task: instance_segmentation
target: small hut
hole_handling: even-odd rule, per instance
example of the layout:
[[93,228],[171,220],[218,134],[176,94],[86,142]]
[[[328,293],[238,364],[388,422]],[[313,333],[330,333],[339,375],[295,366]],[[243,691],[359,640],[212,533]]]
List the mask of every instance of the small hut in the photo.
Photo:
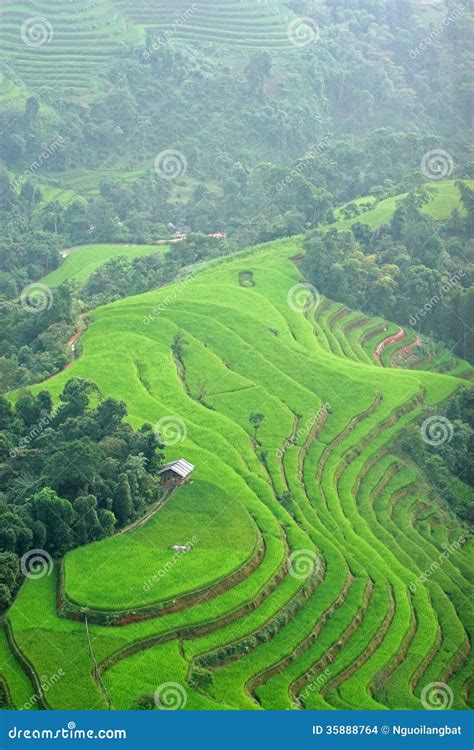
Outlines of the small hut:
[[189,479],[194,469],[194,465],[182,458],[178,460],[166,463],[158,473],[161,477],[161,485],[164,490],[168,490],[183,484]]

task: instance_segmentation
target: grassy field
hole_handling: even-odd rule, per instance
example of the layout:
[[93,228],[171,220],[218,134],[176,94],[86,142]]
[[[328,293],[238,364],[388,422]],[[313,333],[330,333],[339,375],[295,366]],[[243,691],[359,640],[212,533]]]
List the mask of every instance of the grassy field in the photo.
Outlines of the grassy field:
[[40,280],[49,286],[54,287],[66,281],[75,281],[84,283],[95,270],[114,257],[124,256],[131,259],[164,251],[167,246],[119,244],[97,244],[71,248],[66,251],[67,256],[58,268]]
[[[389,222],[400,200],[404,198],[406,194],[401,194],[396,196],[388,198],[377,203],[373,197],[369,196],[352,201],[356,204],[362,204],[367,206],[373,203],[374,207],[367,210],[355,217],[344,219],[340,209],[336,210],[335,214],[338,221],[338,227],[349,228],[354,222],[362,222],[374,228]],[[422,211],[432,218],[442,220],[448,218],[454,208],[459,208],[459,192],[456,187],[454,179],[437,182],[426,183],[433,195],[433,199],[423,207]],[[474,187],[474,180],[464,180],[472,188]]]
[[[422,689],[434,681],[447,681],[453,693],[453,707],[464,709],[470,704],[468,681],[472,668],[469,648],[474,629],[472,614],[464,600],[473,594],[468,578],[472,542],[454,547],[446,559],[442,553],[465,533],[417,468],[393,453],[393,441],[400,429],[451,395],[462,381],[448,374],[378,366],[373,357],[373,341],[381,334],[376,329],[387,324],[324,299],[318,308],[299,312],[294,303],[294,288],[302,279],[290,259],[300,247],[297,239],[278,241],[217,261],[177,288],[167,287],[98,308],[83,338],[83,353],[68,370],[44,385],[56,398],[71,375],[95,380],[102,394],[126,400],[134,427],[169,416],[179,425],[179,442],[165,450],[168,459],[184,456],[196,465],[192,484],[185,486],[139,530],[74,550],[64,561],[66,595],[90,612],[90,645],[84,622],[56,613],[57,574],[24,584],[8,615],[15,648],[37,676],[64,673],[43,697],[47,707],[62,708],[132,707],[137,698],[169,681],[178,682],[186,696],[185,708],[420,708]],[[177,560],[148,592],[143,589],[173,556],[169,547],[194,535],[203,542]],[[187,596],[190,606],[143,620],[140,606]],[[136,622],[94,624],[94,611],[136,608]],[[177,333],[183,338],[183,371],[177,367],[171,348]],[[249,418],[254,410],[265,415],[255,438]],[[255,286],[240,287],[241,272],[252,272]],[[92,675],[91,647],[100,667],[101,681]],[[423,581],[419,577],[438,560],[444,560]]]
[[[234,502],[216,486],[200,482],[188,487],[186,492],[173,495],[148,523],[124,536],[119,535],[74,551],[66,557],[65,568],[66,595],[81,605],[101,609],[113,608],[120,609],[135,608],[159,601],[169,600],[189,591],[190,580],[196,589],[201,589],[227,575],[242,565],[254,552],[257,542],[256,530],[250,516],[244,513],[238,502]],[[187,544],[193,548],[178,559],[171,547]],[[150,583],[146,579],[158,574],[157,580]],[[124,575],[117,576],[117,567],[123,568]],[[218,537],[219,547],[214,543]]]

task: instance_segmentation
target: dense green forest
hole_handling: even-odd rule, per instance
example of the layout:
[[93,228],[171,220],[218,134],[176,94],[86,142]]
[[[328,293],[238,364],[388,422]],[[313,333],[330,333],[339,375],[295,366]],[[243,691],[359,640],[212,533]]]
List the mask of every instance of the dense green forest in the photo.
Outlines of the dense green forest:
[[[0,406],[0,546],[7,555],[4,560],[18,559],[31,549],[40,549],[57,558],[75,546],[103,538],[144,513],[145,507],[160,498],[159,483],[155,475],[161,455],[155,451],[160,444],[158,435],[146,424],[137,432],[122,421],[127,414],[126,404],[110,398],[101,399],[95,408],[90,407],[91,397],[100,397],[94,384],[73,377],[60,394],[60,404],[55,410],[49,392],[41,391],[36,395],[26,392],[17,399],[14,410],[3,397]],[[18,584],[18,576],[11,578],[9,565],[5,570],[0,583],[0,607],[9,606]]]
[[[436,427],[430,429],[429,421],[426,422],[427,435],[421,430],[419,425],[413,425],[400,435],[400,444],[402,449],[421,466],[425,469],[437,492],[441,494],[445,501],[460,517],[471,525],[474,523],[474,507],[472,501],[472,489],[474,485],[474,472],[472,461],[474,446],[474,395],[472,389],[461,389],[447,404]],[[425,414],[426,420],[430,419],[429,414]]]

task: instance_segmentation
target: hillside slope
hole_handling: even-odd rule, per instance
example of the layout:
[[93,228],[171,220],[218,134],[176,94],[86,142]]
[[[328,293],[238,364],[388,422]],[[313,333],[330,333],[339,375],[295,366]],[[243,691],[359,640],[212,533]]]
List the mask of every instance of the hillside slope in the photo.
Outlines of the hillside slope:
[[[473,621],[465,599],[473,594],[468,582],[470,541],[417,468],[393,452],[392,439],[427,407],[435,418],[437,404],[454,392],[460,381],[445,374],[387,369],[320,345],[318,337],[329,330],[317,316],[317,293],[304,285],[292,260],[299,243],[284,239],[217,262],[171,286],[96,309],[83,341],[83,354],[67,372],[42,385],[57,396],[71,375],[96,381],[102,394],[126,400],[132,425],[155,424],[167,441],[167,459],[183,456],[196,465],[193,484],[181,488],[141,530],[76,549],[52,575],[25,583],[7,617],[13,645],[35,676],[65,673],[43,696],[44,705],[54,708],[132,707],[142,694],[153,694],[171,680],[185,708],[419,708],[423,688],[438,680],[448,680],[455,708],[466,708]],[[169,546],[183,543],[196,537],[187,556],[177,558]],[[248,418],[253,413],[264,415],[260,429],[254,430]],[[100,676],[93,671],[90,648],[100,666]],[[91,643],[82,618],[88,613]],[[55,612],[58,585],[61,616]],[[228,556],[233,535],[235,556]]]
[[123,256],[131,259],[159,252],[165,250],[164,246],[148,245],[114,244],[100,244],[76,247],[68,249],[62,253],[64,260],[58,268],[42,278],[41,282],[53,288],[65,281],[73,281],[85,283],[93,272],[112,258]]

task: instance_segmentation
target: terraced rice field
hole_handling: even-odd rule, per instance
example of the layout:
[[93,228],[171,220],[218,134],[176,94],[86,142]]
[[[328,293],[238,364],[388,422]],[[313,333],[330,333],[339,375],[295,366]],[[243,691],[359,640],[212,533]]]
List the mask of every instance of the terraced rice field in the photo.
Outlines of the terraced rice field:
[[471,364],[456,357],[445,347],[428,340],[423,342],[416,333],[380,318],[369,317],[363,313],[352,310],[343,304],[322,298],[317,308],[310,311],[309,317],[313,324],[318,345],[324,350],[340,357],[344,357],[357,362],[377,364],[380,366],[448,372],[460,377],[471,372]]
[[102,180],[114,179],[118,179],[123,183],[132,182],[143,176],[150,168],[150,164],[140,169],[128,170],[122,165],[116,164],[115,168],[101,169],[88,169],[84,167],[77,167],[65,170],[59,173],[51,173],[50,178],[50,182],[58,189],[73,191],[75,199],[87,199],[94,198],[100,195],[100,184]]
[[[102,394],[126,400],[133,426],[167,417],[177,442],[165,449],[168,460],[183,456],[196,465],[192,483],[182,487],[139,529],[73,551],[45,578],[25,582],[6,618],[13,646],[37,687],[44,676],[62,675],[42,694],[42,705],[57,709],[132,708],[137,698],[173,681],[185,709],[420,708],[422,688],[435,681],[446,681],[453,692],[453,707],[464,709],[470,704],[471,644],[474,629],[469,578],[472,541],[460,542],[465,532],[447,511],[417,467],[396,454],[391,446],[399,430],[419,417],[422,406],[434,408],[456,390],[462,381],[447,374],[379,367],[359,336],[378,323],[352,311],[338,317],[332,302],[310,310],[294,305],[294,286],[302,280],[290,258],[298,252],[297,239],[270,243],[216,262],[180,284],[107,305],[95,311],[83,339],[83,354],[68,370],[44,385],[56,398],[71,375],[95,380]],[[24,699],[13,675],[1,668],[14,702]],[[248,415],[256,410],[266,416],[255,437]],[[189,552],[178,556],[170,547],[193,539]],[[177,334],[183,342],[179,362],[171,349]],[[242,273],[252,274],[254,285],[241,286]]]
[[6,0],[0,9],[0,43],[3,55],[9,64],[9,71],[5,71],[0,82],[0,99],[16,96],[15,88],[30,90],[43,86],[68,88],[76,94],[90,96],[94,91],[94,80],[106,74],[106,66],[124,49],[141,47],[145,50],[149,31],[157,39],[165,41],[216,44],[227,48],[240,47],[281,51],[294,51],[295,47],[288,37],[288,25],[293,17],[288,8],[275,0],[265,0],[259,3],[204,0],[198,4],[192,4],[184,0],[170,1],[137,0],[131,4],[126,0],[71,0],[64,4],[51,0]]
[[15,74],[27,88],[37,88],[41,86],[66,87],[78,93],[90,93],[96,76],[104,73],[104,65],[125,46],[144,44],[145,38],[144,30],[130,23],[114,4],[108,0],[71,0],[65,3],[48,0],[6,0],[0,8],[1,44],[3,56],[7,57]]
[[[26,707],[29,703],[34,693],[33,685],[18,659],[12,651],[9,643],[6,628],[0,626],[0,650],[1,676],[4,684],[7,688],[8,700],[10,706],[19,708]],[[36,708],[33,703],[30,708]]]
[[124,256],[131,259],[164,251],[168,246],[119,244],[95,244],[71,248],[63,252],[66,256],[59,267],[49,274],[43,277],[41,281],[51,287],[55,287],[67,280],[84,283],[94,271],[112,258]]
[[150,0],[137,0],[131,8],[126,0],[113,0],[114,4],[124,13],[129,14],[134,21],[155,32],[159,39],[175,41],[179,40],[217,44],[227,47],[241,47],[273,50],[289,50],[294,49],[288,37],[288,24],[293,16],[285,5],[277,0],[261,0],[261,2],[218,0],[206,0],[195,4],[196,8],[186,0],[161,0],[157,2]]

